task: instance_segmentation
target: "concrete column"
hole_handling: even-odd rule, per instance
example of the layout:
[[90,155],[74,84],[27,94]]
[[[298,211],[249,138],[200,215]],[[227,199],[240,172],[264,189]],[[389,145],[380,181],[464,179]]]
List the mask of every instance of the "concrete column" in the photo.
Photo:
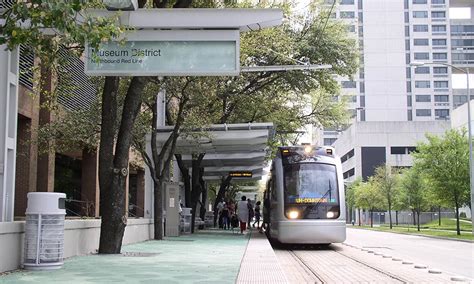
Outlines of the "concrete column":
[[13,221],[14,213],[15,181],[16,159],[16,146],[17,124],[18,102],[18,97],[19,57],[19,48],[12,51],[6,51],[6,45],[0,45],[0,222]]
[[[50,152],[38,155],[37,178],[37,191],[42,192],[54,192],[54,185],[55,163],[55,153],[50,151]],[[46,68],[42,67],[41,70],[41,90],[40,99],[39,122],[39,127],[47,124],[51,122],[53,118],[53,114],[44,106],[48,104],[50,98],[47,97],[47,94],[51,92],[53,88],[52,75],[50,71]],[[52,141],[48,143],[55,143]]]
[[93,217],[99,217],[99,201],[100,193],[98,175],[98,155],[97,151],[84,149],[82,153],[82,165],[81,188],[82,195],[87,204],[88,210],[85,212],[81,213]]

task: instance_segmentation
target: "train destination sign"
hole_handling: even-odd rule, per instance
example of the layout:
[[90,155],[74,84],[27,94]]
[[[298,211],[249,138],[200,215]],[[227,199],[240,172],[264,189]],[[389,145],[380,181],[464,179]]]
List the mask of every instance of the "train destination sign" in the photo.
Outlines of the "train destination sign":
[[253,176],[251,171],[231,171],[233,172],[229,172],[229,176],[232,177],[240,177],[251,178]]
[[163,31],[155,31],[152,38],[148,32],[144,36],[140,36],[143,31],[137,31],[138,35],[131,34],[124,43],[114,41],[101,44],[97,49],[88,46],[86,50],[86,75],[96,75],[155,76],[206,76],[239,75],[239,34],[234,31],[227,33],[208,33],[184,34],[176,30],[172,35]]

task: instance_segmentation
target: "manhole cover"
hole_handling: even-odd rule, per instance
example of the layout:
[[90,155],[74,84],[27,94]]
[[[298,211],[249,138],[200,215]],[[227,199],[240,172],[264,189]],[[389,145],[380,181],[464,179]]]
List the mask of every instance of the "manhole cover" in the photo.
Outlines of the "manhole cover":
[[124,252],[123,251],[122,256],[127,257],[152,257],[160,254],[158,253],[140,252]]

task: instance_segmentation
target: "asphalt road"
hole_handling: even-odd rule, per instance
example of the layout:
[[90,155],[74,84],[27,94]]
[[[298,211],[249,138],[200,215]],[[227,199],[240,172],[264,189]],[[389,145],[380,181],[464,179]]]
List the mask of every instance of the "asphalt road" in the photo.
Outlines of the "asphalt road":
[[413,261],[415,263],[423,264],[427,265],[431,268],[436,268],[454,274],[471,278],[474,278],[474,243],[439,239],[391,233],[372,231],[360,229],[355,229],[348,227],[346,243],[357,246],[371,248],[389,252],[394,256]]

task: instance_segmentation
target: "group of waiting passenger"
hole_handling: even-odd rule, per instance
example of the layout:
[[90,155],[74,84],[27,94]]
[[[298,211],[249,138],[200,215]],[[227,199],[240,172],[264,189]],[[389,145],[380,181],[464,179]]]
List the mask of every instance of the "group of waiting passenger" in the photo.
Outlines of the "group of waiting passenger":
[[249,228],[252,220],[255,218],[255,220],[252,226],[254,228],[256,223],[258,229],[260,229],[261,207],[260,208],[261,202],[257,201],[254,206],[251,200],[246,198],[246,196],[242,196],[240,201],[238,201],[236,205],[232,200],[226,202],[223,200],[220,201],[217,206],[219,219],[219,227],[225,230],[235,228],[240,226],[240,233],[243,234],[247,229],[247,223]]

